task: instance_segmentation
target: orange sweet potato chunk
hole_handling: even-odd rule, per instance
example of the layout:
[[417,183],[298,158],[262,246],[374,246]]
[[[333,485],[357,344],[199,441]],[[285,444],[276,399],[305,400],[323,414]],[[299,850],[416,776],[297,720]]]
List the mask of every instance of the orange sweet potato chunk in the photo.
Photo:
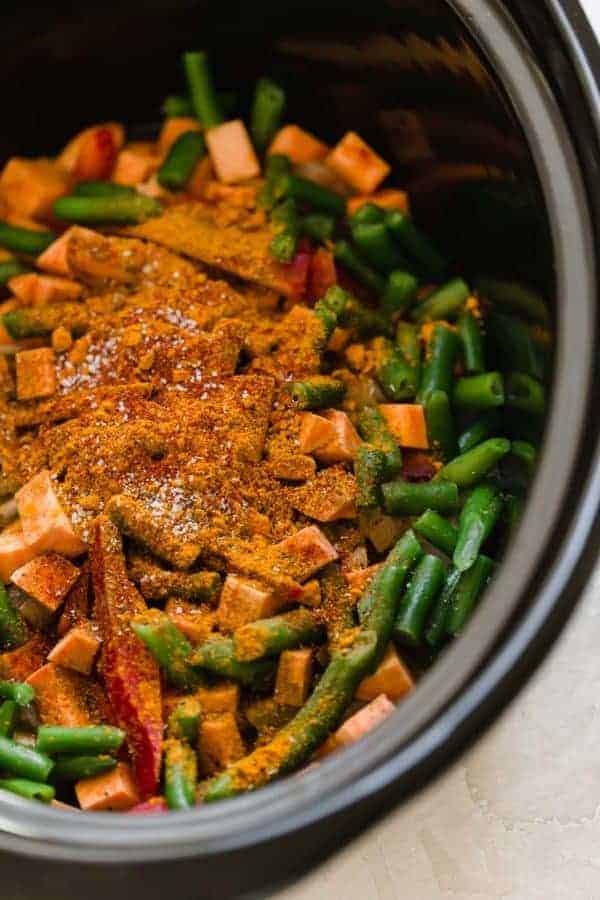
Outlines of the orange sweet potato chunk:
[[226,633],[232,632],[243,625],[258,619],[269,617],[277,611],[279,604],[272,589],[253,580],[234,574],[229,574],[225,579],[217,612],[217,618],[220,630]]
[[356,699],[369,701],[374,700],[380,695],[385,694],[391,701],[398,701],[413,689],[414,682],[410,673],[400,658],[393,644],[390,643],[380,664],[375,672],[360,683],[356,692]]
[[39,551],[37,547],[26,542],[21,522],[17,520],[5,528],[0,534],[0,580],[4,582],[8,581],[15,570],[37,556]]
[[58,608],[79,576],[79,570],[63,557],[55,553],[50,553],[36,557],[13,572],[11,579],[19,588],[39,603],[50,613],[54,613]]
[[361,442],[360,437],[346,413],[338,410],[327,410],[321,415],[332,425],[334,432],[334,437],[328,442],[315,450],[315,455],[320,462],[327,464],[347,462],[353,462]]
[[286,706],[301,707],[307,699],[310,689],[312,673],[312,651],[309,647],[297,650],[289,650],[281,652],[277,671],[274,697],[276,702]]
[[67,669],[71,669],[84,675],[90,675],[101,643],[99,638],[89,626],[78,626],[70,630],[55,646],[48,656],[48,660]]
[[326,537],[315,524],[302,529],[280,542],[277,546],[284,554],[295,559],[296,566],[302,570],[302,580],[309,578],[326,565],[338,558],[338,553]]
[[155,173],[160,166],[161,158],[144,146],[129,145],[119,152],[112,175],[112,179],[115,183],[127,186],[134,186],[143,183]]
[[383,209],[390,210],[397,210],[403,213],[410,213],[410,205],[409,196],[407,192],[393,188],[389,188],[373,194],[355,196],[348,199],[347,204],[347,213],[350,216],[357,212],[362,206],[368,203],[377,205]]
[[205,773],[210,774],[241,758],[245,752],[243,741],[237,723],[235,715],[229,711],[207,719],[201,723],[199,742],[199,756],[202,768]]
[[400,445],[409,448],[427,450],[429,446],[425,416],[423,406],[419,404],[406,404],[396,403],[394,404],[380,404],[379,409],[385,419],[389,429]]
[[28,159],[13,157],[6,164],[0,176],[0,198],[10,209],[18,211],[20,216],[46,219],[52,216],[53,201],[69,192],[69,178],[61,168],[49,159]]
[[91,811],[126,811],[137,805],[140,801],[139,793],[130,767],[124,763],[120,763],[111,771],[94,777],[81,780],[75,784],[75,792],[81,809]]
[[19,400],[25,400],[42,399],[52,396],[56,390],[55,356],[52,348],[43,347],[38,349],[24,350],[16,354],[17,396]]
[[77,282],[66,278],[50,276],[32,272],[16,276],[9,280],[8,285],[13,294],[25,303],[32,305],[40,305],[65,301],[73,301],[79,299],[83,292],[83,287]]
[[342,139],[327,157],[327,164],[342,178],[357,190],[364,194],[371,194],[387,176],[392,169],[357,133],[350,131]]
[[77,535],[54,490],[49,470],[42,470],[25,484],[16,494],[16,500],[23,531],[25,543],[36,548],[36,554],[47,551],[53,551],[69,557],[76,556],[85,551],[86,545]]
[[276,134],[268,150],[269,155],[276,154],[286,156],[294,164],[299,165],[324,158],[329,151],[329,147],[314,136],[297,125],[291,124],[283,127]]
[[79,226],[72,226],[51,244],[46,249],[36,260],[36,266],[46,272],[56,275],[69,276],[71,272],[68,262],[68,249],[71,238],[78,235],[94,239],[96,234],[90,229],[86,229]]
[[89,713],[84,701],[86,684],[85,679],[77,673],[57,665],[52,662],[48,662],[28,677],[27,681],[35,690],[35,700],[39,715],[42,723],[76,727],[90,725],[91,721]]

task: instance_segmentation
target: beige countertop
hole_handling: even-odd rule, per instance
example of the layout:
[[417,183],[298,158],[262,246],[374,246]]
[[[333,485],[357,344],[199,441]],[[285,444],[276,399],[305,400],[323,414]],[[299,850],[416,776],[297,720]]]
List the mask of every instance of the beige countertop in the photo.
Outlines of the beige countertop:
[[[278,900],[321,900],[326,897],[347,900],[551,900],[598,900],[600,889],[600,572],[598,568],[564,634],[527,687],[493,728],[454,767],[422,793],[381,822],[320,868],[278,895]],[[600,34],[600,0],[581,0],[597,30]]]

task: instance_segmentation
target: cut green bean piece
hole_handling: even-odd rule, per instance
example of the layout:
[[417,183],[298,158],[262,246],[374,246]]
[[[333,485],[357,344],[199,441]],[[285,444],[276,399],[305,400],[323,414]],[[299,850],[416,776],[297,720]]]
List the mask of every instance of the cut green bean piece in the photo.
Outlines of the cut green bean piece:
[[437,278],[442,275],[447,267],[446,260],[428,236],[423,233],[414,223],[410,217],[397,210],[392,210],[386,214],[386,223],[389,230],[400,243],[404,251],[410,255],[428,275]]
[[375,372],[375,376],[386,397],[395,402],[406,401],[414,398],[418,389],[415,370],[408,364],[400,350],[392,347],[388,352],[384,362]]
[[463,309],[465,302],[470,295],[469,287],[462,279],[456,278],[435,291],[425,300],[413,308],[411,316],[417,323],[456,318]]
[[165,98],[161,107],[161,111],[165,117],[170,118],[190,117],[194,116],[194,109],[191,100],[187,97],[179,95],[170,95]]
[[164,672],[169,682],[175,686],[184,689],[191,689],[201,683],[199,675],[187,661],[192,651],[192,646],[185,636],[173,623],[167,615],[153,609],[136,617],[132,621],[131,626],[136,635],[146,646]]
[[125,732],[118,728],[109,725],[72,727],[62,726],[46,725],[39,727],[36,746],[37,750],[50,756],[70,754],[79,755],[98,755],[116,752],[121,746],[125,738]]
[[444,552],[447,556],[452,557],[455,548],[458,535],[458,530],[450,521],[439,514],[435,510],[427,509],[413,525],[414,530],[431,544]]
[[18,722],[19,714],[19,707],[17,703],[11,700],[6,700],[0,707],[0,736],[4,737],[11,738]]
[[261,153],[265,151],[279,127],[285,106],[285,94],[282,88],[270,79],[265,77],[260,79],[257,83],[252,104],[250,130],[255,146]]
[[458,438],[458,446],[460,453],[464,453],[481,443],[488,438],[498,433],[501,425],[501,417],[497,410],[491,409],[486,412],[466,429]]
[[487,316],[486,323],[488,337],[495,356],[496,365],[504,371],[520,371],[537,378],[543,378],[544,364],[543,358],[528,329],[520,320],[514,317],[493,312]]
[[458,379],[455,383],[453,393],[453,402],[456,407],[463,409],[483,410],[500,406],[504,404],[505,399],[503,378],[499,372],[488,372],[481,374],[471,375]]
[[197,742],[202,714],[202,707],[199,700],[196,697],[190,696],[182,699],[176,706],[169,717],[168,724],[168,733],[169,737],[187,741],[190,744],[195,746]]
[[48,230],[36,230],[12,225],[0,220],[0,247],[15,253],[36,256],[42,253],[58,236],[53,232]]
[[542,416],[545,408],[545,393],[543,385],[538,381],[525,373],[513,372],[506,377],[506,404],[533,416]]
[[428,396],[425,402],[425,411],[428,439],[430,447],[439,452],[442,460],[447,461],[457,454],[457,444],[454,420],[448,396],[444,391],[434,390]]
[[31,686],[25,683],[3,680],[0,683],[0,697],[13,701],[22,707],[29,706],[35,697],[35,691]]
[[351,230],[357,226],[367,224],[375,224],[384,222],[385,218],[384,212],[380,207],[373,203],[364,203],[349,219]]
[[374,223],[357,225],[352,228],[352,238],[361,256],[378,271],[387,274],[396,269],[404,269],[408,268],[406,260],[391,237],[389,232],[384,223]]
[[323,629],[311,611],[307,609],[300,609],[255,621],[242,626],[235,631],[233,637],[235,659],[239,662],[250,662],[267,656],[276,655],[284,651],[320,642],[324,637]]
[[404,644],[415,646],[421,644],[424,626],[429,612],[444,584],[446,577],[445,566],[438,557],[427,554],[420,560],[413,573],[404,595],[401,600],[394,624],[393,634],[394,638]]
[[430,482],[416,483],[396,481],[383,484],[382,489],[385,511],[392,516],[405,516],[420,515],[428,509],[433,509],[442,513],[450,513],[455,511],[459,504],[458,486],[449,482]]
[[537,451],[534,445],[528,441],[516,440],[511,443],[511,455],[515,457],[518,461],[524,465],[526,471],[529,476],[533,475],[537,458]]
[[452,482],[462,488],[471,486],[482,480],[510,450],[510,441],[504,438],[491,438],[468,451],[458,456],[445,465],[437,474],[436,479]]
[[19,777],[39,782],[46,781],[54,765],[53,761],[46,755],[38,751],[15,742],[6,737],[0,737],[0,769]]
[[334,258],[338,262],[363,285],[371,290],[378,296],[382,295],[385,291],[386,283],[385,279],[382,275],[367,264],[347,241],[341,240],[334,245]]
[[157,173],[157,178],[162,187],[172,190],[180,190],[184,188],[191,177],[198,162],[206,153],[206,147],[204,136],[198,131],[191,130],[180,135],[171,147],[166,158]]
[[314,312],[320,321],[323,327],[325,341],[327,341],[337,326],[343,319],[345,313],[352,301],[351,295],[336,285],[327,290],[326,294],[315,303]]
[[478,293],[496,305],[517,313],[532,321],[547,324],[550,318],[546,303],[539,293],[533,289],[514,281],[504,281],[487,278],[480,278],[475,282]]
[[462,344],[463,356],[466,371],[470,374],[476,374],[483,373],[486,368],[483,336],[478,318],[470,311],[466,311],[459,317],[458,324],[458,333]]
[[399,269],[390,273],[382,299],[382,307],[387,314],[401,313],[405,311],[412,303],[415,299],[419,284],[418,280],[412,273]]
[[436,649],[440,646],[446,635],[447,631],[447,627],[455,589],[461,577],[461,573],[454,569],[452,569],[447,578],[443,588],[435,603],[425,630],[424,638],[426,643],[433,648]]
[[232,639],[215,637],[210,639],[195,649],[190,657],[190,665],[239,682],[257,689],[262,689],[271,684],[275,671],[275,664],[272,658],[259,659],[248,662],[240,662],[235,657],[234,643]]
[[188,809],[194,806],[196,802],[196,792],[198,776],[196,751],[185,742],[170,738],[165,743],[165,757],[164,761],[165,783],[165,797],[169,809],[175,810]]
[[335,227],[335,219],[331,216],[324,213],[315,212],[304,215],[299,222],[299,229],[302,234],[307,236],[320,243],[324,243],[332,238]]
[[498,489],[492,485],[483,484],[474,488],[467,498],[460,515],[458,530],[458,536],[453,556],[453,562],[456,569],[462,572],[470,568],[475,562],[482,546],[489,536],[500,517],[503,505]]
[[453,595],[451,607],[448,619],[447,630],[452,635],[457,635],[464,627],[480,595],[487,583],[493,571],[494,565],[493,560],[486,556],[480,554],[473,566],[462,574],[456,585]]
[[84,197],[74,195],[58,198],[53,205],[54,213],[59,219],[84,225],[105,224],[134,224],[142,222],[151,217],[161,215],[162,207],[158,201],[149,197],[137,193],[129,195]]
[[52,786],[23,778],[2,778],[0,781],[0,790],[8,791],[28,799],[49,803],[55,798],[55,791]]
[[300,409],[307,410],[322,409],[339,406],[344,396],[346,388],[344,383],[332,377],[324,375],[308,376],[304,381],[292,382],[286,385],[286,389],[295,405]]
[[444,391],[450,398],[453,387],[453,371],[455,362],[459,349],[459,339],[455,332],[446,326],[441,324],[434,327],[429,344],[427,360],[423,369],[417,401],[421,403],[425,402],[430,393],[436,390]]
[[188,52],[183,54],[183,64],[194,114],[205,128],[211,128],[222,123],[223,117],[220,109],[217,95],[214,88],[207,55],[204,51]]
[[289,229],[285,229],[273,237],[270,243],[269,247],[271,255],[279,262],[286,264],[291,263],[296,254],[297,246],[297,233]]
[[0,262],[0,285],[5,285],[13,277],[30,272],[30,268],[24,265],[16,259],[11,259]]
[[2,316],[2,321],[10,336],[16,340],[32,337],[43,337],[51,334],[54,329],[60,325],[67,326],[74,336],[79,336],[86,330],[89,323],[88,311],[83,303],[63,301],[36,307],[30,307],[11,310]]
[[384,452],[367,444],[363,444],[358,449],[355,460],[354,467],[356,482],[356,504],[359,509],[371,509],[380,507],[382,503],[381,484],[385,479],[387,470],[387,460]]
[[257,198],[257,202],[260,207],[269,210],[276,204],[275,192],[278,179],[282,176],[291,173],[291,162],[287,157],[279,154],[272,154],[266,157],[264,171],[265,183],[259,193]]
[[402,452],[396,440],[389,430],[385,419],[376,407],[365,407],[361,413],[358,423],[358,430],[365,441],[384,453],[386,464],[385,474],[387,479],[391,479],[400,473],[402,466]]
[[112,182],[100,181],[89,181],[85,182],[81,182],[74,186],[71,196],[82,197],[104,197],[127,196],[135,195],[136,191],[133,187]]
[[82,755],[78,756],[67,756],[56,760],[52,772],[52,781],[77,781],[81,779],[94,777],[112,770],[117,766],[117,759],[109,755]]
[[11,650],[20,646],[26,642],[29,636],[29,631],[25,622],[16,609],[8,595],[4,586],[0,582],[0,644],[4,650]]
[[408,322],[398,321],[396,328],[396,344],[411,367],[420,371],[421,361],[421,346],[418,327]]
[[275,188],[275,197],[278,199],[290,197],[301,204],[306,204],[314,209],[330,214],[337,218],[344,214],[346,205],[344,197],[310,180],[294,174],[287,174],[280,177],[277,181]]

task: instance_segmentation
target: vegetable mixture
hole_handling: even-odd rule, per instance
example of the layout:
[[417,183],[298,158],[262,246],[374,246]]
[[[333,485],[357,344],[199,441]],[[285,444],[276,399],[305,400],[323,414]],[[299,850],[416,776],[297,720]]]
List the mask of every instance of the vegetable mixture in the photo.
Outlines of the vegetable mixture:
[[389,716],[444,646],[463,630],[517,521],[535,464],[545,405],[544,372],[550,345],[547,307],[534,289],[484,276],[469,281],[412,219],[408,193],[389,184],[390,165],[354,131],[331,146],[286,118],[284,89],[265,77],[258,82],[246,122],[232,111],[237,99],[216,92],[206,54],[192,51],[182,58],[188,92],[164,101],[165,120],[155,141],[127,141],[121,123],[88,126],[54,158],[11,158],[0,175],[0,278],[6,297],[1,308],[0,641],[0,789],[60,806],[150,814],[222,800],[256,788],[355,742]]

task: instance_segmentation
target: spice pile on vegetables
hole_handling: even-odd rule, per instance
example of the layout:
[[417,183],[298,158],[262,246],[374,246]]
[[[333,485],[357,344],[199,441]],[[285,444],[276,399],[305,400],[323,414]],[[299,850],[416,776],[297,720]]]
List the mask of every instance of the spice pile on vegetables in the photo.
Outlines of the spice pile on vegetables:
[[389,716],[442,648],[465,628],[520,514],[535,462],[544,409],[544,368],[549,349],[548,312],[540,294],[521,284],[484,277],[468,282],[412,219],[408,193],[389,185],[390,165],[356,133],[348,132],[332,146],[288,120],[283,89],[266,77],[258,82],[246,121],[227,116],[204,52],[184,55],[187,95],[168,97],[158,139],[128,143],[120,123],[95,124],[76,135],[55,159],[10,158],[0,176],[1,383],[0,682],[0,789],[69,808],[153,813],[189,808],[251,791],[355,742]]

